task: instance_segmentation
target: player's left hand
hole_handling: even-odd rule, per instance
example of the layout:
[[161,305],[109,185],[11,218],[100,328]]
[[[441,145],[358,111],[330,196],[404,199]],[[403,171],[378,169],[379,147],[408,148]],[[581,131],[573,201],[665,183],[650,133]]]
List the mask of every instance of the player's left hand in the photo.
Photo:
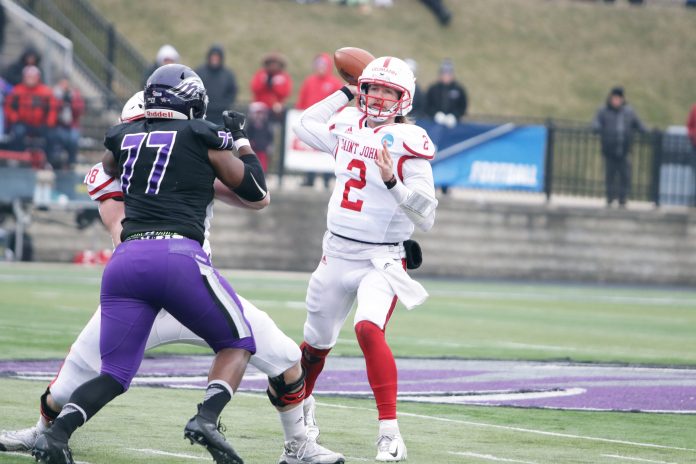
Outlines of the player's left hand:
[[246,116],[242,113],[234,111],[224,111],[222,114],[225,127],[229,130],[232,136],[235,141],[241,139],[248,139],[247,135],[245,131],[246,121]]
[[380,174],[383,181],[386,182],[390,181],[394,177],[393,166],[393,160],[387,147],[387,142],[383,141],[382,150],[379,151],[376,163],[380,170]]

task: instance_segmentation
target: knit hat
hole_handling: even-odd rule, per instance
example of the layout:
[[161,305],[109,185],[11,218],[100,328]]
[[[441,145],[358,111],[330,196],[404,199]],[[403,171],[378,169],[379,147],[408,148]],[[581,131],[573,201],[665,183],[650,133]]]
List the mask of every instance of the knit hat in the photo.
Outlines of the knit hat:
[[610,96],[619,96],[623,98],[624,96],[624,91],[623,87],[619,86],[616,86],[612,88],[610,92]]

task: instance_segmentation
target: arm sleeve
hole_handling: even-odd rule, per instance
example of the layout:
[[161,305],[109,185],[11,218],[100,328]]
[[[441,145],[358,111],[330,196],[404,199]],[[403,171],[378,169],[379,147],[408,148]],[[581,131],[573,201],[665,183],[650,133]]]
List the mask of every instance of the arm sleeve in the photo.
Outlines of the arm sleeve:
[[633,119],[635,128],[641,132],[647,132],[649,128],[647,128],[639,117],[635,110],[632,110],[633,115]]
[[601,109],[596,112],[596,113],[591,125],[592,130],[596,132],[599,132],[601,127],[601,119],[602,111]]
[[347,96],[342,90],[338,90],[323,100],[313,105],[304,111],[300,117],[299,123],[292,128],[299,138],[313,148],[328,153],[333,153],[337,143],[336,137],[331,134],[328,121],[339,109],[347,104],[349,100]]
[[[389,190],[397,203],[407,215],[412,222],[420,229],[424,231],[430,230],[434,224],[435,218],[435,210],[437,206],[437,201],[435,198],[435,192],[432,168],[429,162],[422,158],[408,158],[402,165],[397,179],[397,183],[393,188]],[[413,198],[414,192],[418,195],[430,200],[430,207],[425,209],[425,214],[413,214],[413,209],[408,206],[411,198]]]

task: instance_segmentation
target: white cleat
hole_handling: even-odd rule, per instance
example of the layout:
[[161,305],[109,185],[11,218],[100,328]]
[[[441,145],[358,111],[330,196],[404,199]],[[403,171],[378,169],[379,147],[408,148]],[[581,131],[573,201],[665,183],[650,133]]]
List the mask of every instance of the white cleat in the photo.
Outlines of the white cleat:
[[315,415],[316,409],[315,399],[312,394],[304,399],[303,406],[304,417],[306,430],[306,434],[309,439],[318,442],[320,430],[317,424]]
[[0,434],[0,451],[29,451],[33,449],[39,434],[37,426],[27,428],[14,431],[3,431]]
[[407,451],[403,440],[399,434],[392,436],[380,436],[377,442],[377,454],[375,460],[382,462],[395,462],[407,460]]
[[285,442],[283,454],[280,457],[278,464],[343,464],[345,460],[344,456],[319,445],[315,440],[309,438],[301,442],[295,441]]

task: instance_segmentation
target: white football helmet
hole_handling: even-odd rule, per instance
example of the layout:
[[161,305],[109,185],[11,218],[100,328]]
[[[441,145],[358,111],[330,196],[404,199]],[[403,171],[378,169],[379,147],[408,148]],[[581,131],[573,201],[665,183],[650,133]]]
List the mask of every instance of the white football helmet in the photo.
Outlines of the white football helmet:
[[[358,80],[358,108],[370,118],[380,122],[395,116],[405,116],[411,111],[413,103],[413,97],[415,90],[415,77],[409,66],[400,58],[386,56],[375,59],[366,66]],[[368,95],[369,84],[376,84],[397,90],[400,96],[398,100],[392,100]]]
[[143,91],[139,91],[132,96],[126,103],[123,108],[120,117],[120,121],[123,123],[132,122],[141,119],[145,117],[144,93]]

